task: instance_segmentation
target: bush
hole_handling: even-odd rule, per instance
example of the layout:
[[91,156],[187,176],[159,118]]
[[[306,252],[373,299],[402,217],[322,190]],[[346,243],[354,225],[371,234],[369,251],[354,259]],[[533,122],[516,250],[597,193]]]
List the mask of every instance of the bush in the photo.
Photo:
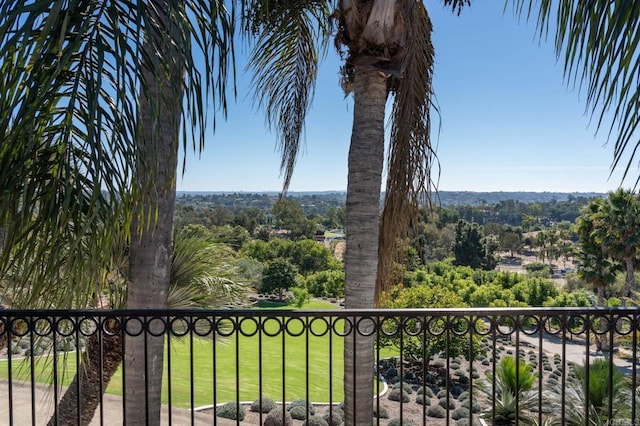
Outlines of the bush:
[[303,426],[329,426],[327,421],[322,417],[314,415],[311,415],[303,424]]
[[[469,377],[463,374],[459,377],[458,382],[461,384],[468,384],[470,381]],[[471,373],[474,374],[479,374],[477,373]]]
[[277,406],[276,402],[270,398],[266,397],[256,399],[252,404],[249,411],[256,412],[268,413],[272,410]]
[[426,396],[422,394],[418,394],[416,398],[416,403],[422,405],[431,405],[431,397],[424,397]]
[[[292,426],[293,422],[291,415],[286,410],[283,414],[283,410],[281,407],[277,407],[268,413],[264,420],[264,426]],[[284,414],[284,425],[283,422],[283,416]]]
[[412,392],[413,392],[411,387],[408,383],[404,382],[401,383],[403,384],[398,383],[394,384],[392,388],[392,390],[394,389],[398,389],[402,384],[402,389],[408,394],[412,394]]
[[376,410],[378,409],[377,404],[374,403],[373,410],[373,416],[377,418],[383,419],[387,419],[389,418],[389,414],[386,408],[382,406],[379,407],[379,412]]
[[438,392],[436,395],[437,398],[446,398],[448,395],[450,399],[453,399],[453,396],[449,393],[448,393],[446,389],[445,390],[444,388],[439,391]]
[[[342,409],[338,407],[332,407],[331,412],[328,408],[323,415],[323,419],[326,421],[329,426],[339,426],[343,423],[344,413]],[[375,409],[374,414],[375,416]]]
[[459,396],[464,390],[463,386],[455,385],[451,387],[451,395],[455,398],[457,399]]
[[243,421],[245,417],[245,410],[244,406],[240,405],[238,411],[238,405],[236,401],[230,401],[219,407],[216,411],[216,415],[219,417],[228,419],[235,420]]
[[468,409],[464,407],[459,407],[453,411],[451,415],[452,419],[457,420],[465,418],[468,418],[470,413]]
[[393,389],[389,392],[388,399],[392,401],[398,401],[402,400],[402,402],[406,403],[410,401],[410,399],[409,394],[405,391],[399,388],[395,388],[397,389]]
[[434,396],[432,389],[429,387],[422,387],[417,390],[417,394],[420,395],[424,393],[424,395],[430,398]]
[[443,408],[448,408],[452,409],[455,408],[455,401],[453,398],[449,399],[448,399],[445,397],[439,399],[438,405],[442,407]]
[[[294,408],[298,407],[302,407],[306,414],[307,401],[304,399],[295,399],[288,405],[287,410],[291,411]],[[315,407],[313,404],[309,403],[309,415],[315,415]]]
[[427,416],[433,417],[436,418],[445,418],[446,416],[446,410],[442,407],[438,405],[432,405],[434,406],[430,406],[427,410]]
[[[297,405],[290,408],[289,412],[292,418],[296,420],[305,420],[306,418],[307,412],[306,407],[298,405]],[[310,411],[309,413],[311,415],[312,415]]]

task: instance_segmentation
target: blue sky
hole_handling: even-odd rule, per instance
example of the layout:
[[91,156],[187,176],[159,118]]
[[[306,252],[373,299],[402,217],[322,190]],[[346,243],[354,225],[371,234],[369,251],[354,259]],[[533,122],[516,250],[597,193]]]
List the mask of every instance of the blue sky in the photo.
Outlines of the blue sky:
[[[551,42],[538,41],[534,24],[515,18],[510,11],[503,13],[503,1],[476,1],[458,17],[443,7],[441,1],[427,0],[427,5],[434,27],[433,40],[436,51],[434,88],[441,113],[440,132],[433,135],[440,163],[439,190],[507,191],[605,192],[617,188],[621,183],[621,171],[609,177],[614,143],[606,144],[606,127],[598,134],[585,109],[585,95],[564,80],[562,62],[557,61]],[[267,130],[262,114],[252,106],[249,89],[250,77],[240,72],[238,83],[238,101],[231,104],[227,121],[218,120],[215,133],[208,136],[206,147],[200,155],[188,153],[186,172],[177,182],[179,191],[277,191],[281,190],[280,156],[276,149],[275,136]],[[313,106],[307,121],[302,154],[298,160],[290,187],[290,191],[307,191],[346,190],[348,150],[353,109],[351,97],[346,99],[338,84],[339,59],[331,49],[320,69]],[[629,179],[621,186],[630,187],[639,173],[634,163]],[[436,120],[432,128],[439,128]]]

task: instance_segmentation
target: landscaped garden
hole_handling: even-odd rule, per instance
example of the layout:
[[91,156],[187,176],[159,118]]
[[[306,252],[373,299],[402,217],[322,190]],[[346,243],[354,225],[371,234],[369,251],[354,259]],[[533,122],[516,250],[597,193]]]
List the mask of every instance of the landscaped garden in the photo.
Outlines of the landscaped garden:
[[[296,336],[302,329],[302,321],[289,320],[287,337],[277,331],[281,322],[268,319],[264,324],[265,333],[255,334],[257,324],[252,320],[244,320],[239,324],[244,334],[220,337],[213,341],[211,337],[171,337],[166,341],[164,385],[167,390],[170,375],[172,406],[184,407],[207,405],[214,402],[214,388],[216,403],[237,399],[235,388],[240,389],[240,400],[254,400],[259,394],[260,385],[263,393],[282,400],[283,376],[287,400],[306,397],[308,384],[308,398],[313,401],[329,401],[329,375],[332,379],[332,401],[341,401],[343,397],[342,379],[343,375],[343,339],[333,334],[319,332],[327,328],[318,322],[313,328],[323,335],[306,337],[304,333]],[[12,363],[13,379],[30,381],[30,357],[22,357],[31,351],[26,338],[23,343],[15,341],[12,346],[14,359]],[[64,386],[70,384],[76,371],[77,352],[59,352],[57,356],[58,382]],[[53,358],[50,354],[35,358],[35,381],[41,383],[53,383]],[[106,392],[118,395],[122,394],[122,376],[120,368],[112,379]],[[335,304],[314,300],[304,305],[302,309],[336,309]],[[0,377],[7,378],[8,361],[0,360]],[[168,403],[168,392],[163,393],[163,403]],[[282,308],[291,308],[291,306],[276,304]],[[236,353],[240,355],[236,364]],[[214,373],[214,355],[215,359],[215,378]],[[262,383],[259,379],[262,371]],[[332,354],[328,353],[331,345]]]

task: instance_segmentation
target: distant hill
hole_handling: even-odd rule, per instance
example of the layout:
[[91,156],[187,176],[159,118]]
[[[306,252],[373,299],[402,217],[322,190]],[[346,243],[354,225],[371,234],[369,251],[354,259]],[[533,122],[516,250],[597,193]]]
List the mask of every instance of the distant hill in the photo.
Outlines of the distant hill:
[[461,191],[440,191],[435,197],[437,201],[443,206],[460,205],[469,205],[496,204],[502,201],[510,200],[514,200],[525,204],[537,202],[566,201],[572,199],[583,198],[587,199],[606,196],[606,194],[593,192],[586,193],[538,192],[483,192]]
[[[606,196],[606,194],[593,192],[583,193],[575,192],[571,193],[555,192],[484,192],[462,191],[441,191],[433,195],[434,202],[443,206],[468,205],[472,206],[486,204],[496,204],[502,201],[511,200],[526,204],[537,202],[567,201],[572,199],[583,198],[587,199]],[[267,192],[240,192],[236,191],[198,192],[178,191],[178,203],[200,199],[204,199],[215,204],[227,205],[236,203],[243,204],[252,199],[255,207],[256,198],[265,201],[269,204],[278,197],[279,193],[275,191]],[[343,203],[346,199],[346,192],[336,191],[303,191],[297,192],[293,191],[288,193],[289,197],[300,198],[308,202],[326,201],[333,205]]]

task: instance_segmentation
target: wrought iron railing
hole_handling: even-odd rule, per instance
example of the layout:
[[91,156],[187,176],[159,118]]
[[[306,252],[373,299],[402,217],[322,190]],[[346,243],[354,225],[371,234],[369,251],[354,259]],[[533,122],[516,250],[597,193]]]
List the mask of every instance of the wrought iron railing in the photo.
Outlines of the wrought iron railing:
[[[165,347],[162,400],[163,424],[282,424],[290,416],[307,424],[334,424],[359,422],[359,418],[343,417],[343,375],[368,373],[374,383],[374,396],[355,392],[358,398],[371,398],[375,424],[580,424],[635,425],[638,418],[638,341],[640,309],[553,309],[533,308],[529,309],[348,310],[308,311],[284,310],[188,310],[50,311],[0,310],[0,424],[77,424],[87,421],[85,412],[95,413],[92,424],[122,424],[127,402],[125,385],[128,372],[120,363],[134,334],[140,339],[165,338]],[[374,366],[356,362],[344,370],[345,336],[355,336],[348,345],[370,338],[373,342]],[[273,411],[285,401],[285,410]]]

